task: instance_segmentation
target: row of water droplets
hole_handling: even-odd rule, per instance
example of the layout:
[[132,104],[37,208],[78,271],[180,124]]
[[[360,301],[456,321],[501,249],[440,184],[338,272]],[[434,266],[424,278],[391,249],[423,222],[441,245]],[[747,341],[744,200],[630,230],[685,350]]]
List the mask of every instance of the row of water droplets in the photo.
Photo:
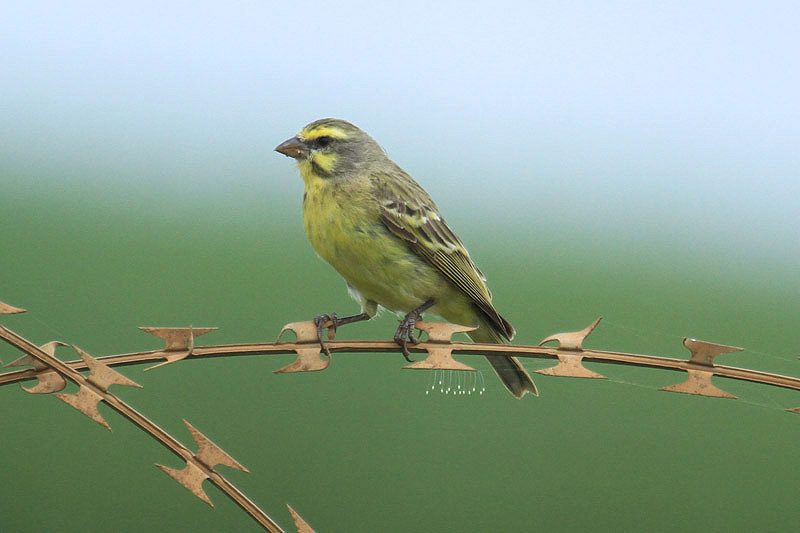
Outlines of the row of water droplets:
[[436,370],[433,370],[431,381],[425,392],[426,395],[437,392],[447,395],[458,396],[483,395],[486,390],[484,377],[481,371]]

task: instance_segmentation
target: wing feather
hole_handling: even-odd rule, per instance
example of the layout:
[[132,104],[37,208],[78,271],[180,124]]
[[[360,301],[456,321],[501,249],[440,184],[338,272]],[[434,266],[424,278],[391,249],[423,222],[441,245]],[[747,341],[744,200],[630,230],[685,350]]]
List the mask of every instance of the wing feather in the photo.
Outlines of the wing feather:
[[398,167],[391,175],[374,175],[375,192],[380,205],[380,217],[385,226],[396,236],[407,241],[414,252],[439,271],[471,300],[483,312],[502,335],[510,340],[514,335],[514,329],[491,305],[491,294],[486,285],[484,276],[471,259],[461,240],[449,227],[431,198],[412,178]]

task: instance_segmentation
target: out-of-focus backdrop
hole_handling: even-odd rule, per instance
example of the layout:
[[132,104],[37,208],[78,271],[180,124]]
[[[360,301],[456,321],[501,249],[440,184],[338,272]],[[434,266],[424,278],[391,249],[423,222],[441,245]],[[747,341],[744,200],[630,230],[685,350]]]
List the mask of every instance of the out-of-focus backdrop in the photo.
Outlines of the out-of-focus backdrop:
[[[361,2],[29,2],[0,7],[0,300],[30,310],[1,322],[37,342],[65,340],[96,356],[158,348],[159,342],[136,326],[219,326],[198,344],[269,341],[286,322],[357,310],[334,271],[316,257],[301,231],[301,182],[293,163],[271,149],[313,119],[335,115],[363,127],[429,191],[488,278],[498,308],[517,327],[519,343],[537,343],[552,332],[581,329],[600,314],[606,318],[586,343],[593,348],[688,357],[680,339],[689,336],[747,348],[718,362],[799,376],[800,242],[797,222],[800,191],[799,8],[793,2],[671,2],[660,7],[636,2],[437,3],[369,4]],[[337,355],[330,369],[316,374],[273,375],[291,356],[187,361],[142,374],[142,366],[122,369],[145,389],[119,391],[120,396],[190,445],[181,418],[187,419],[250,469],[250,473],[220,470],[288,530],[290,502],[318,531],[715,530],[779,530],[798,524],[796,457],[800,418],[782,410],[800,406],[798,393],[725,380],[716,383],[741,399],[719,400],[656,392],[685,378],[679,373],[589,365],[610,381],[536,377],[542,397],[513,401],[481,357],[463,359],[481,370],[487,392],[456,397],[436,391],[430,373],[405,371],[396,356]],[[6,531],[258,530],[249,518],[207,482],[213,510],[152,466],[154,462],[180,467],[179,461],[104,406],[111,433],[52,397],[27,395],[15,386],[1,387],[0,528]],[[372,323],[341,329],[341,338],[390,338],[397,322],[385,314]],[[19,355],[4,343],[0,360],[7,364]],[[545,361],[525,361],[531,371],[548,366]]]

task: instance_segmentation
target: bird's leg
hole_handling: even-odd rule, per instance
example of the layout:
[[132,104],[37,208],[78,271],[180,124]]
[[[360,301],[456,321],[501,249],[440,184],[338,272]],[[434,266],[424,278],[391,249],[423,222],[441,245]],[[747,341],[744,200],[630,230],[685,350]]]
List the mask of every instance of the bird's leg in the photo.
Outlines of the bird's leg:
[[321,347],[330,357],[330,352],[325,344],[323,332],[324,326],[327,322],[333,323],[328,329],[328,336],[331,341],[335,335],[336,329],[340,326],[357,322],[370,319],[370,315],[363,311],[362,313],[355,315],[339,318],[336,313],[318,315],[313,321],[317,328],[318,338]]
[[427,301],[417,308],[408,313],[400,323],[393,340],[400,345],[402,350],[403,355],[408,362],[413,362],[407,347],[408,341],[416,345],[419,341],[414,337],[415,324],[421,317],[424,311],[433,306],[434,302],[432,299]]

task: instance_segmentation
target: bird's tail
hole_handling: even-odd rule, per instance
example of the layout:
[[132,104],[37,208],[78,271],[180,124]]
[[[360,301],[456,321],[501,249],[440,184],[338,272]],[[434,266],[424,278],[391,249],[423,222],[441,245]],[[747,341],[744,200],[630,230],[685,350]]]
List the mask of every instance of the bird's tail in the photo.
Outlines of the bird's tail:
[[[528,373],[514,357],[505,355],[487,355],[486,358],[489,362],[507,389],[518,399],[523,397],[527,391],[538,397],[538,389]],[[480,326],[475,330],[467,333],[474,342],[487,343],[503,343],[503,338],[487,320],[480,320]]]

